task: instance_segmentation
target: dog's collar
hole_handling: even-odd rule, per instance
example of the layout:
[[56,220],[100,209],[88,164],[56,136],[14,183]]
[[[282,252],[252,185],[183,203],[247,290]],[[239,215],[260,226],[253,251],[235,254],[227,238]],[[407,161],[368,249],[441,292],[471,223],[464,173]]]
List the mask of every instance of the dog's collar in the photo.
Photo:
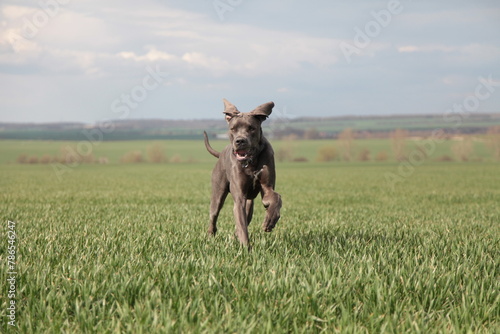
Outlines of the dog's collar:
[[241,161],[241,164],[243,168],[247,168],[249,165],[253,163],[253,159],[251,158],[249,158],[249,159]]

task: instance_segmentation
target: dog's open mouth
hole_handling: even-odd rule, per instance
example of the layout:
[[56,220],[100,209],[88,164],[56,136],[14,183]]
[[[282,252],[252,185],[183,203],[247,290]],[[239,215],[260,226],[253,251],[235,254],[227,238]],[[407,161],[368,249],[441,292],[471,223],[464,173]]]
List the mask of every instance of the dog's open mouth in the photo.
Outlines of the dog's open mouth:
[[250,158],[250,154],[249,151],[245,150],[235,150],[234,153],[235,156],[238,161],[242,161],[246,160]]

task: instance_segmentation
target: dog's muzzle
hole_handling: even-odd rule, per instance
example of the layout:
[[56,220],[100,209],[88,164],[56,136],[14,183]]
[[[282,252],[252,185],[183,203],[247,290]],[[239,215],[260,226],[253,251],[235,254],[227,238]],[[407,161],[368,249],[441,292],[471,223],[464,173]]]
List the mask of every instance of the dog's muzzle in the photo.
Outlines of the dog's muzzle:
[[247,140],[245,138],[239,137],[234,140],[233,150],[233,154],[236,158],[239,161],[243,163],[252,159],[252,151]]
[[251,154],[249,150],[233,150],[233,153],[237,160],[243,162],[247,160],[251,159]]

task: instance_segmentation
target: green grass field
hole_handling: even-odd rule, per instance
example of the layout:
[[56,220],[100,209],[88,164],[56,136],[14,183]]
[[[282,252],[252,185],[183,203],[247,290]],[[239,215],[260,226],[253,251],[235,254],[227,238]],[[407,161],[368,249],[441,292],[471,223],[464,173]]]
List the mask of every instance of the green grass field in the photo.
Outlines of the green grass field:
[[[110,165],[80,164],[58,178],[51,165],[13,163],[20,153],[34,154],[57,153],[62,143],[2,141],[0,145],[0,211],[1,215],[0,280],[7,281],[8,220],[16,221],[16,330],[8,325],[8,283],[0,285],[0,314],[2,330],[35,333],[170,333],[499,333],[500,326],[500,164],[487,160],[466,163],[425,161],[394,187],[390,187],[383,175],[399,170],[396,162],[353,162],[315,163],[317,148],[324,143],[296,142],[295,155],[309,157],[310,163],[278,163],[277,190],[283,197],[282,219],[271,234],[259,229],[264,216],[262,206],[257,204],[250,230],[253,251],[249,253],[233,238],[232,199],[228,198],[219,220],[219,232],[215,238],[207,238],[210,175],[215,159],[205,152],[201,142],[164,142],[168,156],[179,154],[186,161],[191,155],[197,163],[139,164],[119,164],[118,159],[124,152],[147,147],[147,142],[109,142],[95,147],[95,156],[109,156]],[[390,149],[390,144],[373,141],[371,148]],[[224,143],[215,141],[213,146],[220,150]],[[447,153],[448,145],[438,149]]]

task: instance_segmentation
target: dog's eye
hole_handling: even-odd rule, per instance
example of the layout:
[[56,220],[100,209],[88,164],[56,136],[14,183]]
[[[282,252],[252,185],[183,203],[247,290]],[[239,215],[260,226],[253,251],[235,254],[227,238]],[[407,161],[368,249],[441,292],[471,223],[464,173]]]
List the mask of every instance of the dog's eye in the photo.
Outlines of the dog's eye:
[[255,127],[251,126],[249,126],[248,130],[250,131],[254,131],[257,129]]

